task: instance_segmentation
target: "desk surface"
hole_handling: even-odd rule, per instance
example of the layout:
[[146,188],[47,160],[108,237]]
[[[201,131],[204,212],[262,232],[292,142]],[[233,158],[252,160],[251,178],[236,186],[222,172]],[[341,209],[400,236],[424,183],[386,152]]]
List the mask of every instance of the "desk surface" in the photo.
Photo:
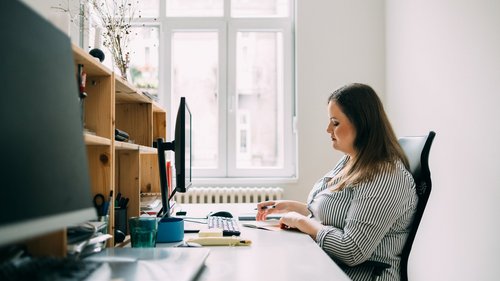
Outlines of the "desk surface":
[[[319,248],[313,239],[305,234],[293,231],[271,231],[241,227],[241,238],[252,240],[252,246],[238,246],[234,247],[218,246],[209,247],[210,253],[206,261],[206,267],[202,272],[198,280],[202,281],[229,280],[233,281],[256,280],[313,280],[317,281],[326,280],[350,280],[323,250]],[[187,217],[204,217],[211,211],[218,211],[223,210],[230,211],[236,218],[239,214],[252,212],[256,204],[182,204],[181,209],[187,211]],[[186,239],[197,234],[185,234]],[[168,246],[164,244],[157,244],[157,247]]]

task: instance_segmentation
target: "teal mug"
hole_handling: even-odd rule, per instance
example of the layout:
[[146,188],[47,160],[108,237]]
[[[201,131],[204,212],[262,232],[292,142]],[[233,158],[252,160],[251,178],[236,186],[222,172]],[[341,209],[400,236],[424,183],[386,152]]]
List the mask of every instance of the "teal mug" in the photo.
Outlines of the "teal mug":
[[156,246],[158,225],[156,217],[131,217],[129,220],[129,226],[131,241],[131,246],[134,248],[151,248]]

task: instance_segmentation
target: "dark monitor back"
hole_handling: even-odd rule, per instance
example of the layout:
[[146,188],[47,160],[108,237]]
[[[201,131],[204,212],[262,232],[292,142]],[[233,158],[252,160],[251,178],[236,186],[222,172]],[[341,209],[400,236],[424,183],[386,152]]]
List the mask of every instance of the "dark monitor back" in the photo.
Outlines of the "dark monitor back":
[[0,246],[22,239],[38,235],[95,217],[95,211],[92,204],[86,151],[83,139],[81,117],[71,44],[68,37],[19,1],[7,0],[0,3],[0,25],[2,29],[0,49],[0,145],[1,149],[0,160],[2,164],[0,170],[1,187],[0,196]]
[[176,191],[182,193],[187,191],[192,184],[192,177],[191,173],[192,169],[191,164],[191,113],[185,97],[181,97],[181,98],[176,119],[175,132],[175,145],[174,149],[175,155],[176,179]]

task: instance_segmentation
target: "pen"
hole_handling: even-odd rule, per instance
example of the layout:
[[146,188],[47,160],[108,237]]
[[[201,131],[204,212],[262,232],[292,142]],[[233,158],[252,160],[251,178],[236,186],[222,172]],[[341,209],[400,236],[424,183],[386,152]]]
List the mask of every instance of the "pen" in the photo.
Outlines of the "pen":
[[117,204],[118,206],[121,198],[121,194],[122,193],[118,192],[116,197],[115,200],[115,207]]
[[[271,205],[269,206],[265,206],[261,207],[261,210],[271,209],[276,208],[276,205]],[[253,209],[256,210],[257,210],[257,208]]]
[[103,207],[103,215],[109,215],[109,208],[112,201],[113,191],[113,190],[110,191],[109,200],[106,202],[104,202]]

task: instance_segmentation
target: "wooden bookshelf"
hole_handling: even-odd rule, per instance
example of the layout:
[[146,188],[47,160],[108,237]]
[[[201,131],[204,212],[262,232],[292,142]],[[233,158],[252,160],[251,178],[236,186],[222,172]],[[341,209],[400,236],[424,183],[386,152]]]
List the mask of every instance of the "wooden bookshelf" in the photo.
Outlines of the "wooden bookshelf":
[[[127,213],[128,217],[140,215],[140,191],[149,189],[158,190],[160,185],[156,150],[153,146],[153,141],[157,138],[166,138],[166,111],[157,103],[153,101],[135,87],[104,66],[97,60],[78,47],[73,46],[75,65],[82,64],[87,75],[86,91],[88,96],[85,100],[85,128],[91,132],[84,134],[89,161],[89,165],[93,194],[101,193],[106,195],[113,191],[114,197],[120,192],[122,197],[129,198]],[[114,140],[115,127],[128,133],[131,138],[128,142]],[[114,234],[114,212],[110,212],[108,233]],[[112,202],[110,210],[114,210],[114,202]],[[115,241],[110,241],[109,245],[113,245]]]

